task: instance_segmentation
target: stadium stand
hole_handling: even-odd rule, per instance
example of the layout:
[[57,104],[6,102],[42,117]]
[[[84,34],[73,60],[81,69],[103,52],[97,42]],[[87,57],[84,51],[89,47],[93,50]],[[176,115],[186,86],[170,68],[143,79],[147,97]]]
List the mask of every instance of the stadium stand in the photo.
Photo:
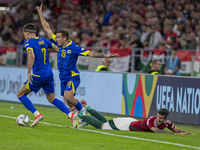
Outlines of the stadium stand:
[[[188,60],[193,64],[196,51],[199,51],[200,27],[200,4],[198,0],[184,0],[180,1],[172,0],[137,0],[133,1],[129,0],[51,0],[38,0],[32,1],[24,0],[17,3],[7,3],[7,11],[0,12],[0,47],[15,47],[22,46],[15,51],[22,55],[16,54],[16,60],[14,65],[27,65],[25,49],[21,48],[25,41],[22,32],[22,26],[30,22],[35,23],[37,27],[37,34],[41,36],[47,37],[43,30],[35,7],[40,5],[41,1],[44,3],[43,10],[44,14],[43,14],[50,24],[52,30],[55,32],[61,29],[65,29],[70,33],[70,38],[77,44],[83,47],[86,47],[92,50],[101,51],[108,53],[111,53],[111,49],[115,48],[122,52],[121,56],[131,56],[126,58],[128,61],[129,69],[124,70],[112,65],[115,71],[146,72],[148,69],[141,68],[144,58],[147,64],[149,64],[149,58],[145,58],[144,52],[149,55],[151,52],[151,56],[155,55],[155,49],[165,50],[164,52],[165,56],[163,64],[165,64],[165,60],[170,54],[173,47],[178,48],[180,52],[194,53]],[[83,60],[78,63],[87,62],[83,65],[87,65],[86,69],[91,68],[89,64],[93,61]],[[127,51],[127,49],[131,49],[131,53],[125,52],[127,54],[123,54],[123,51]],[[192,74],[192,70],[190,70],[190,75]],[[182,59],[183,63],[185,58]],[[96,67],[95,65],[92,69]]]

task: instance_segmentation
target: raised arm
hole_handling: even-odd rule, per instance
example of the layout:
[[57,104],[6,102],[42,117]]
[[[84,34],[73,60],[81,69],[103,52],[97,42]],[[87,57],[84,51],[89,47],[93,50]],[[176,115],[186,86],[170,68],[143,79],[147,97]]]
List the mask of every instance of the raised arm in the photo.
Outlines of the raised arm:
[[112,58],[120,56],[117,54],[111,54],[109,55],[105,54],[92,51],[91,51],[86,55],[88,56],[98,58]]
[[53,34],[52,30],[51,30],[49,25],[45,19],[42,13],[42,7],[43,3],[41,3],[40,8],[38,5],[36,8],[38,12],[42,25],[44,30],[47,34],[50,39]]
[[55,44],[52,49],[49,49],[49,52],[59,52],[59,49]]

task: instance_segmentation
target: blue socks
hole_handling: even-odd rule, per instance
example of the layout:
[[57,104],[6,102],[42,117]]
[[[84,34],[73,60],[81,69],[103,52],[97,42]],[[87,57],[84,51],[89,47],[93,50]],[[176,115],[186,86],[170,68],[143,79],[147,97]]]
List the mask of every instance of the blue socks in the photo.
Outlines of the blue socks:
[[[19,99],[24,106],[30,111],[33,113],[36,111],[37,111],[35,107],[34,107],[32,103],[27,97],[28,96],[23,95],[25,96],[21,96]],[[52,103],[54,105],[58,108],[63,112],[67,114],[67,116],[70,112],[70,111],[64,104],[64,103],[56,98],[55,99]],[[82,106],[79,101],[75,106],[77,109],[77,110],[81,110],[82,108]]]
[[67,114],[67,116],[70,112],[70,111],[64,104],[64,103],[56,98],[55,98],[53,102],[51,103],[54,105],[58,108],[63,112]]
[[80,111],[82,108],[82,106],[80,102],[78,100],[78,102],[75,106],[78,111]]
[[27,97],[28,96],[23,95],[25,96],[21,96],[19,99],[24,106],[30,111],[33,113],[36,111],[37,111],[35,107],[34,107],[32,103]]

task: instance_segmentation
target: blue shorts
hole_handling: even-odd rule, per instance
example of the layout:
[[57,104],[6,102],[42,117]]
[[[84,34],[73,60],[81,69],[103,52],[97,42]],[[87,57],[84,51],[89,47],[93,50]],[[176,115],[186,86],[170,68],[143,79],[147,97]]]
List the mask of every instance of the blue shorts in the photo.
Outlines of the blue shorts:
[[69,78],[64,79],[60,79],[61,81],[61,96],[64,96],[64,92],[67,91],[71,91],[72,90],[74,94],[75,97],[76,88],[77,89],[80,83],[80,76],[78,76],[80,75]]
[[56,92],[54,90],[54,82],[53,75],[45,77],[38,77],[32,76],[33,80],[31,85],[28,80],[23,84],[25,84],[27,89],[29,89],[34,92],[37,93],[40,88],[44,88],[43,89],[46,95],[47,94]]

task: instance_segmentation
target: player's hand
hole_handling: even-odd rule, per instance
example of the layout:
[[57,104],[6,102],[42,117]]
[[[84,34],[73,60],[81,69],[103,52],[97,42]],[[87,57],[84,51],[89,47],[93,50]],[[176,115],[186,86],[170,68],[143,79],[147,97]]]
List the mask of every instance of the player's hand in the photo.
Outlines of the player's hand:
[[40,8],[38,5],[36,8],[40,16],[41,14],[42,16],[42,9],[43,3],[41,3]]
[[31,85],[33,80],[33,79],[31,74],[29,72],[28,75],[28,80]]
[[107,59],[108,58],[114,58],[119,56],[118,52],[117,54],[112,54],[108,55]]
[[189,133],[189,135],[199,135],[197,134]]
[[186,132],[182,132],[180,133],[175,133],[173,134],[185,135],[198,135],[196,134]]

